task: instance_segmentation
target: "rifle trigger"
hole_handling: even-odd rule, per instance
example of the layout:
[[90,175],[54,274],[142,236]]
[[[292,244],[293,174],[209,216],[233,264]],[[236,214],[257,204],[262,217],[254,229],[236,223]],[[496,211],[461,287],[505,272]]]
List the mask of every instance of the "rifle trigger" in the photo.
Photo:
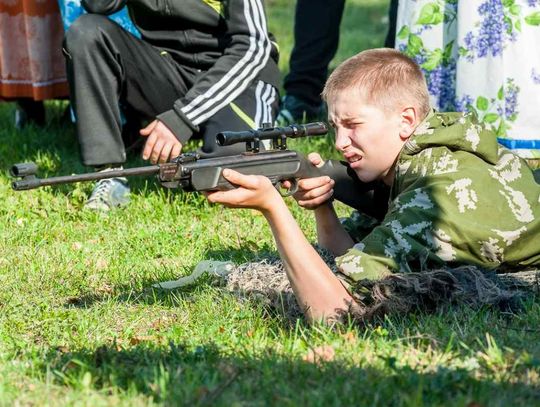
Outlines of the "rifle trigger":
[[298,184],[297,179],[293,178],[289,180],[287,181],[289,181],[291,185],[289,189],[284,189],[282,185],[282,181],[279,181],[277,185],[281,196],[286,197],[290,196],[294,194],[298,191]]

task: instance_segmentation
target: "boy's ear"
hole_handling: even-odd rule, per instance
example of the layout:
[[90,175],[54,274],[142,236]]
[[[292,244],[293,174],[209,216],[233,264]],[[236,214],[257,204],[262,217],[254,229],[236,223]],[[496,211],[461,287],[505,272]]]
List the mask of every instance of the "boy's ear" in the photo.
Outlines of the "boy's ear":
[[402,110],[401,114],[400,133],[400,137],[404,140],[408,139],[411,136],[418,124],[418,116],[417,111],[415,107],[409,106],[411,107],[406,107]]

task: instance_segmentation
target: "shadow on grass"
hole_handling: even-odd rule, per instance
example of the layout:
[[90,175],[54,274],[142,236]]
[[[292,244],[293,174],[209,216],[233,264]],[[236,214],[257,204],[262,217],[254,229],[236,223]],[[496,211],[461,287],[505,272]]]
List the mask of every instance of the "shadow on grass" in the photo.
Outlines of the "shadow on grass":
[[86,388],[106,393],[112,391],[149,397],[155,402],[171,405],[246,405],[368,405],[373,406],[402,405],[409,406],[432,405],[534,405],[540,396],[540,390],[507,377],[498,381],[476,379],[473,372],[463,369],[449,369],[440,367],[432,373],[419,373],[411,368],[399,366],[393,358],[378,357],[367,367],[340,361],[339,357],[319,355],[308,350],[295,357],[284,357],[270,350],[256,356],[240,350],[233,355],[212,343],[191,344],[170,342],[157,346],[134,338],[129,345],[116,343],[101,346],[96,349],[83,349],[71,351],[64,349],[50,349],[41,362],[38,370],[55,384],[78,390]]

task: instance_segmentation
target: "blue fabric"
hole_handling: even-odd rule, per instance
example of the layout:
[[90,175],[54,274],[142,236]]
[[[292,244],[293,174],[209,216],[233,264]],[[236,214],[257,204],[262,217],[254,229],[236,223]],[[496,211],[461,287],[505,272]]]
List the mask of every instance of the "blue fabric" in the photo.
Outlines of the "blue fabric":
[[451,0],[446,1],[432,0],[399,0],[396,43],[397,48],[411,57],[421,66],[428,85],[432,106],[441,111],[472,111],[495,133],[503,145],[516,151],[523,158],[540,159],[539,137],[540,121],[538,110],[540,103],[540,54],[536,45],[540,42],[540,27],[539,20],[540,0],[469,0],[465,1]]
[[[59,5],[62,17],[63,25],[66,31],[73,22],[82,14],[86,13],[81,4],[81,0],[59,0]],[[126,30],[139,38],[141,37],[139,31],[136,29],[129,16],[126,7],[116,13],[109,15],[109,18],[114,21]]]
[[[59,6],[62,17],[63,27],[64,25],[64,31],[67,31],[71,24],[81,15],[86,13],[81,4],[81,0],[59,0]],[[141,38],[140,32],[135,27],[130,18],[126,6],[122,10],[108,16],[112,20],[118,24],[123,28],[138,38]],[[75,124],[76,120],[72,107],[70,107],[71,115],[71,119]],[[125,118],[122,112],[121,115],[122,124],[125,124]]]
[[524,140],[514,139],[498,138],[498,142],[504,146],[510,149],[540,149],[540,140]]

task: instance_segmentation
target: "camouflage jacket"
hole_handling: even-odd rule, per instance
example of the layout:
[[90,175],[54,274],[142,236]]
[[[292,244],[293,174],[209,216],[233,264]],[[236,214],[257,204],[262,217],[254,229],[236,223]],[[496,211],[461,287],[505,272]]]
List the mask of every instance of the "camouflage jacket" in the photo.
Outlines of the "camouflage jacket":
[[[365,236],[354,236],[354,227],[346,228],[359,242],[336,261],[341,273],[353,280],[380,278],[391,272],[421,271],[446,264],[453,266],[468,264],[476,265],[486,269],[540,266],[540,188],[526,162],[497,143],[495,135],[478,123],[472,114],[431,112],[417,128],[402,150],[396,164],[394,181],[390,192],[389,209],[384,219]],[[357,213],[345,223],[352,225],[366,221]]]

